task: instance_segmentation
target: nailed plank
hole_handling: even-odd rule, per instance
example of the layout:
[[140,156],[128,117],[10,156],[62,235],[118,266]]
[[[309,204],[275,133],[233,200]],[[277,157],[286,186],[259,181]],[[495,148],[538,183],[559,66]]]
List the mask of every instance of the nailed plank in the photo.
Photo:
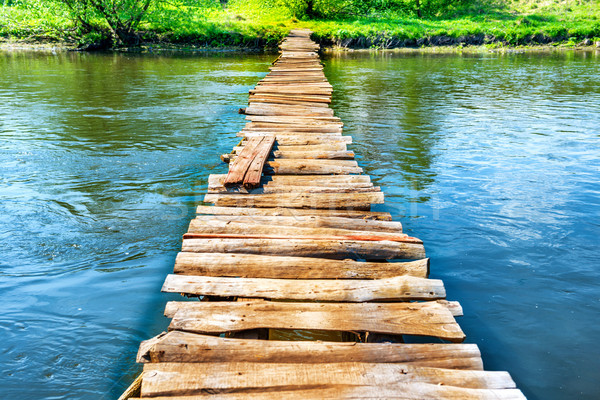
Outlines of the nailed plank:
[[318,151],[322,150],[333,151],[347,151],[347,144],[344,142],[336,142],[332,141],[324,144],[298,145],[286,145],[278,144],[275,149],[276,150],[284,152],[295,151]]
[[242,223],[275,225],[293,227],[326,228],[366,231],[371,231],[381,233],[390,233],[397,234],[402,233],[402,224],[397,221],[385,221],[367,220],[351,218],[324,216],[296,216],[292,217],[280,216],[259,216],[255,215],[249,216],[235,216],[222,215],[218,216],[197,216],[195,220],[210,221],[233,222]]
[[305,363],[316,364],[343,362],[386,363],[400,363],[415,366],[469,370],[483,370],[483,365],[479,348],[474,344],[444,344],[440,343],[422,344],[411,344],[334,342],[255,340],[230,339],[179,331],[172,331],[143,342],[140,346],[137,359],[139,363],[176,362],[200,363],[215,362]]
[[308,209],[299,209],[278,207],[266,208],[232,207],[206,206],[199,206],[195,209],[198,214],[213,215],[242,215],[285,216],[332,216],[363,219],[373,220],[392,221],[391,214],[384,212],[378,212],[355,210],[330,210]]
[[[368,188],[373,186],[368,175],[300,175],[296,176],[290,175],[270,175],[262,178],[263,184],[269,184],[273,186],[286,186],[290,185],[299,186],[318,186],[341,187],[361,187]],[[208,187],[213,187],[223,186],[226,174],[210,174],[208,180]]]
[[250,104],[245,110],[246,115],[268,116],[283,115],[296,115],[300,116],[305,115],[310,115],[317,116],[315,115],[332,116],[333,114],[333,110],[328,108],[322,107],[295,106],[287,105],[276,105],[276,103],[262,103],[256,102]]
[[173,318],[169,326],[170,330],[179,330],[200,333],[219,333],[260,328],[287,329],[316,329],[330,331],[363,331],[393,334],[403,334],[436,337],[453,342],[462,342],[465,336],[449,310],[442,305],[435,302],[411,303],[300,303],[278,302],[182,302],[175,305],[170,301],[164,314]]
[[272,388],[306,389],[331,385],[346,385],[350,386],[377,385],[390,386],[400,384],[413,384],[422,383],[448,387],[479,389],[511,389],[516,386],[507,372],[469,371],[412,366],[407,364],[379,363],[327,363],[316,369],[312,364],[274,363],[205,363],[200,366],[196,363],[149,363],[144,365],[144,377],[142,385],[142,396],[156,396],[168,394],[192,394],[223,390],[251,390],[255,392]]
[[288,151],[276,150],[272,152],[273,157],[277,159],[321,159],[344,160],[350,160],[354,159],[355,155],[353,151],[326,151],[322,150],[312,151]]
[[324,116],[316,116],[304,117],[292,115],[282,115],[278,116],[264,115],[247,115],[246,120],[263,123],[283,124],[304,125],[332,125],[343,126],[343,124],[338,117]]
[[321,136],[325,134],[341,136],[342,132],[342,128],[338,125],[312,125],[288,124],[286,125],[282,124],[260,123],[248,122],[238,136],[244,136],[245,132],[267,131],[273,134],[280,133],[310,135],[317,135]]
[[212,391],[208,393],[186,396],[167,397],[157,396],[152,400],[201,400],[208,399],[231,400],[270,400],[347,399],[356,399],[421,400],[425,399],[448,400],[527,400],[519,389],[471,389],[420,383],[411,383],[409,384],[401,384],[369,386],[354,386],[332,385],[323,387],[306,389],[273,387],[267,391],[263,390],[257,391],[251,390],[231,392],[227,391]]
[[294,279],[244,278],[196,276],[177,275],[169,274],[166,279],[162,288],[162,292],[181,293],[207,296],[257,298],[280,300],[325,301],[347,302],[428,300],[441,299],[445,298],[446,294],[442,281],[438,280],[406,276],[401,276],[371,280],[316,280]]
[[[332,143],[347,144],[352,142],[351,136],[343,136],[337,135],[333,136],[328,134],[316,135],[308,135],[301,133],[294,133],[276,132],[272,134],[276,137],[276,141],[278,145],[292,146],[301,145],[324,145]],[[242,136],[250,137],[259,134],[260,132],[249,131],[242,133]]]
[[321,103],[325,105],[331,102],[331,98],[329,95],[307,94],[296,94],[260,93],[256,93],[249,96],[249,102],[258,101],[259,99],[262,100],[274,102],[279,101],[297,101],[315,103]]
[[[261,178],[265,162],[270,153],[275,141],[275,136],[265,136],[254,151],[254,157],[248,168],[243,180],[243,184],[245,187],[252,188],[257,187],[260,183]],[[225,184],[229,183],[227,178]],[[240,153],[243,153],[243,149]]]
[[[356,193],[381,191],[379,187],[344,187],[340,186],[336,187],[318,186],[307,186],[301,185],[297,186],[285,185],[272,185],[266,182],[266,184],[250,190],[240,186],[234,186],[226,187],[222,185],[209,187],[206,193],[213,194],[229,193],[248,194],[264,194],[301,192],[310,193]],[[260,184],[265,182],[263,179]]]
[[[298,151],[305,152],[328,151],[347,151],[347,144],[344,142],[336,142],[332,141],[324,144],[302,145],[277,145],[272,151],[291,152]],[[233,151],[237,152],[241,150],[244,146],[237,146],[233,148]]]
[[280,256],[248,254],[202,253],[179,252],[175,264],[174,273],[184,275],[220,276],[255,278],[271,278],[290,279],[294,278],[305,279],[374,279],[405,275],[426,278],[429,272],[429,258],[410,262],[362,262],[348,259],[344,260],[337,260],[306,257]]
[[313,226],[297,224],[291,225],[279,224],[276,220],[260,221],[214,218],[199,218],[193,219],[190,223],[188,231],[183,238],[192,238],[198,236],[194,234],[224,234],[269,237],[273,236],[280,237],[289,237],[326,238],[333,237],[341,239],[376,241],[394,241],[410,243],[422,243],[422,241],[399,232],[365,231],[361,230],[333,227]]
[[409,259],[414,260],[426,258],[423,244],[401,242],[381,241],[333,240],[297,239],[292,238],[282,239],[254,238],[237,238],[207,238],[187,239],[183,240],[182,251],[187,252],[216,253],[239,253],[269,255],[277,255],[342,259],[363,259],[378,260]]
[[281,174],[294,175],[315,175],[348,174],[359,174],[363,172],[362,168],[358,167],[357,161],[351,160],[334,160],[312,159],[276,159],[278,160],[267,161],[264,170],[265,175]]
[[372,204],[382,204],[384,199],[382,192],[373,191],[364,193],[307,193],[303,192],[297,193],[255,194],[206,194],[203,201],[207,203],[212,203],[217,206],[234,207],[248,207],[271,208],[279,207],[294,208],[364,210],[369,210]]
[[249,138],[243,151],[239,153],[237,158],[230,164],[228,173],[225,181],[225,185],[230,184],[239,184],[243,183],[244,177],[255,156],[255,151],[266,136],[257,136]]

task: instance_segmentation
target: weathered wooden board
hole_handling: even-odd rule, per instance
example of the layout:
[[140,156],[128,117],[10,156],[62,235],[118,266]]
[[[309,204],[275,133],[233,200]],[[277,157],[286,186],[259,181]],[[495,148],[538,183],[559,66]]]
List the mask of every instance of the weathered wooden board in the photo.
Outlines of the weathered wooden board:
[[372,204],[379,204],[383,203],[383,193],[374,191],[363,193],[307,193],[303,192],[297,193],[257,194],[206,194],[203,201],[207,203],[212,203],[217,206],[234,207],[247,207],[270,208],[284,207],[289,208],[326,209],[369,210]]
[[254,96],[248,102],[249,106],[259,106],[262,104],[271,104],[286,105],[304,107],[316,108],[320,108],[326,110],[328,109],[328,102],[319,102],[304,100],[296,100],[288,98],[273,98],[258,96]]
[[278,224],[275,220],[265,221],[259,221],[232,219],[226,219],[214,218],[199,218],[193,219],[190,223],[188,231],[183,238],[193,238],[197,234],[215,234],[248,235],[267,237],[267,236],[286,237],[313,237],[317,238],[334,237],[348,240],[387,241],[394,241],[410,243],[423,243],[419,239],[411,237],[401,232],[367,231],[352,229],[332,227],[292,225]]
[[322,150],[331,151],[347,151],[347,144],[344,142],[335,141],[331,141],[325,144],[321,143],[322,144],[298,145],[287,145],[277,144],[273,149],[284,152],[297,151],[324,151]]
[[202,394],[186,396],[165,397],[161,396],[153,397],[153,400],[203,400],[207,399],[230,400],[289,400],[354,399],[421,400],[425,399],[448,400],[525,400],[524,395],[517,389],[470,389],[419,383],[417,384],[397,384],[389,386],[353,386],[331,385],[324,387],[305,389],[273,387],[268,390],[261,389],[257,392],[253,390],[240,391],[232,392],[228,390],[222,391],[209,391],[213,394]]
[[267,208],[230,207],[209,206],[199,206],[195,209],[198,214],[211,215],[240,215],[273,216],[326,216],[352,218],[370,220],[392,221],[391,214],[384,212],[378,212],[355,210],[330,210],[308,209],[299,209],[279,207]]
[[249,216],[230,216],[226,215],[208,216],[197,216],[195,220],[210,221],[214,221],[248,223],[274,225],[293,227],[328,228],[365,231],[371,231],[381,233],[388,233],[397,234],[402,233],[402,223],[395,221],[386,221],[366,220],[351,218],[323,216],[296,216],[292,217],[280,216],[259,216],[255,215]]
[[165,316],[173,316],[169,329],[201,333],[219,333],[260,328],[287,329],[312,329],[338,331],[363,331],[393,334],[401,334],[436,337],[453,342],[462,342],[465,337],[448,308],[436,302],[410,303],[306,303],[271,302],[168,302]]
[[334,160],[312,159],[279,159],[267,161],[263,171],[265,175],[281,174],[290,175],[324,175],[359,174],[363,171],[354,160]]
[[256,136],[248,139],[243,151],[239,153],[237,158],[234,162],[230,163],[229,170],[224,184],[240,184],[242,183],[247,170],[255,156],[254,152],[262,141],[265,136]]
[[247,278],[312,279],[374,279],[405,275],[426,278],[429,273],[429,258],[410,262],[363,262],[352,260],[337,260],[306,257],[279,256],[248,254],[198,253],[180,252],[177,257],[174,269],[175,274],[189,275],[243,277]]
[[282,105],[278,105],[275,103],[264,103],[256,102],[248,106],[243,112],[247,115],[267,116],[286,115],[292,115],[303,116],[307,115],[314,116],[333,116],[333,110],[323,107],[315,106],[317,107]]
[[288,151],[276,150],[272,152],[272,156],[277,159],[329,159],[350,160],[354,159],[355,155],[353,151]]
[[238,136],[244,136],[243,133],[248,132],[265,131],[275,133],[301,134],[305,135],[309,134],[318,135],[328,134],[341,136],[342,132],[342,128],[339,124],[325,125],[315,125],[291,124],[264,123],[262,122],[248,122],[241,131],[242,134]]
[[[345,136],[337,135],[333,136],[328,134],[318,135],[306,135],[302,133],[289,133],[281,132],[279,133],[275,132],[273,136],[276,136],[276,141],[278,145],[292,146],[301,145],[322,145],[339,143],[340,144],[347,144],[352,143],[352,138],[349,136]],[[248,131],[241,135],[249,137],[260,134],[260,132]]]
[[263,93],[256,93],[249,96],[249,101],[250,103],[261,100],[272,102],[285,101],[295,101],[315,103],[322,103],[326,105],[331,102],[331,97],[327,95],[322,96],[313,94],[314,95],[306,94],[285,94],[269,93],[271,94]]
[[415,260],[426,258],[423,244],[386,241],[331,240],[299,239],[289,238],[285,239],[243,238],[204,238],[200,239],[183,239],[182,251],[187,252],[216,253],[236,253],[309,257],[340,259],[357,259],[380,260],[407,259]]
[[401,363],[414,366],[457,369],[464,370],[483,370],[483,365],[479,348],[474,344],[411,344],[335,342],[255,340],[230,339],[179,331],[172,331],[143,342],[140,346],[137,360],[141,363],[173,362],[190,363],[227,362],[290,363],[318,364],[344,362],[385,363]]
[[284,94],[299,95],[305,96],[306,95],[310,95],[326,97],[331,97],[332,89],[313,87],[308,87],[304,88],[299,86],[300,87],[269,87],[257,86],[249,91],[250,94],[278,95]]
[[217,186],[209,187],[207,193],[212,194],[232,193],[245,194],[263,194],[286,193],[296,193],[300,192],[311,193],[364,193],[368,192],[381,191],[380,187],[372,187],[368,188],[360,187],[344,187],[340,186],[336,187],[316,186],[309,186],[271,185],[267,183],[266,185],[261,185],[254,189],[249,189],[242,186],[232,186],[228,187],[222,186]]
[[250,278],[216,277],[175,275],[168,275],[162,288],[162,292],[181,293],[208,296],[253,298],[261,298],[279,300],[325,301],[346,302],[429,300],[445,298],[446,294],[442,281],[438,280],[406,276],[368,280],[353,279],[349,280],[322,280]]
[[[296,176],[292,175],[272,175],[263,177],[261,184],[269,184],[273,186],[286,186],[290,185],[299,186],[318,186],[341,187],[363,187],[368,188],[373,186],[368,175],[300,175]],[[209,187],[216,187],[224,185],[225,174],[210,174],[208,180]]]
[[[254,152],[254,157],[248,168],[248,169],[243,179],[243,185],[246,187],[253,188],[259,186],[264,166],[274,144],[275,140],[275,136],[265,136]],[[226,178],[226,184],[229,182]]]
[[292,115],[271,116],[269,115],[265,116],[261,115],[247,115],[246,120],[263,123],[283,124],[304,125],[334,125],[343,127],[343,124],[338,117],[322,116],[317,116],[303,117]]
[[478,389],[512,389],[516,386],[507,372],[470,371],[413,366],[406,364],[380,363],[350,363],[327,363],[318,368],[311,364],[287,363],[202,363],[149,363],[144,365],[144,377],[142,385],[142,396],[155,396],[169,394],[199,394],[217,390],[235,390],[252,388],[254,391],[271,388],[308,389],[330,385],[359,386],[367,385],[380,386],[391,386],[401,384],[429,384],[447,387]]
[[230,390],[218,391],[213,390],[208,393],[186,396],[165,397],[161,396],[152,397],[153,400],[203,400],[207,399],[230,400],[307,400],[311,399],[318,400],[327,399],[412,400],[434,399],[439,400],[527,400],[519,389],[471,389],[420,383],[414,384],[396,384],[389,386],[354,386],[330,385],[323,387],[306,389],[273,387],[268,390],[261,389],[230,392]]
[[230,165],[229,172],[225,180],[224,185],[244,184],[244,186],[251,187],[258,186],[262,173],[263,167],[275,141],[275,136],[251,137],[238,156]]
[[258,83],[256,87],[260,87],[262,88],[271,86],[272,87],[289,87],[295,85],[300,85],[306,87],[322,88],[327,89],[331,89],[332,93],[332,87],[323,76],[313,76],[305,75],[303,76],[288,77],[284,76],[270,77],[266,77]]
[[302,135],[306,136],[309,135],[322,136],[325,134],[341,136],[342,134],[342,129],[340,126],[326,125],[306,125],[290,124],[288,125],[282,124],[258,123],[248,122],[243,130],[238,133],[237,136],[245,136],[246,132],[268,131],[270,134],[285,133],[289,135]]

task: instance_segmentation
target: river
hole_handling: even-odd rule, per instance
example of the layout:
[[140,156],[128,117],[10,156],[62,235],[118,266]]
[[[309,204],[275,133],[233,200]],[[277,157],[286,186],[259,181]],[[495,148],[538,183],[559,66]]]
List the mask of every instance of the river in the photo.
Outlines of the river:
[[[162,55],[0,52],[0,300],[3,310],[0,320],[0,385],[5,399],[115,399],[140,370],[134,361],[138,343],[166,329],[168,320],[161,315],[166,301],[179,297],[159,293],[165,275],[171,271],[181,238],[206,187],[207,174],[227,171],[218,158],[238,143],[235,134],[245,124],[237,109],[246,105],[248,91],[264,74],[273,56],[218,53]],[[385,192],[387,202],[376,210],[389,212],[404,223],[406,232],[423,239],[431,261],[432,278],[444,279],[449,300],[459,300],[466,315],[458,319],[470,342],[480,345],[487,370],[508,370],[529,399],[596,399],[600,397],[600,353],[596,348],[600,333],[600,239],[600,53],[566,52],[496,54],[354,53],[324,56],[325,72],[335,89],[333,106],[345,124],[345,133],[353,136],[359,163]]]

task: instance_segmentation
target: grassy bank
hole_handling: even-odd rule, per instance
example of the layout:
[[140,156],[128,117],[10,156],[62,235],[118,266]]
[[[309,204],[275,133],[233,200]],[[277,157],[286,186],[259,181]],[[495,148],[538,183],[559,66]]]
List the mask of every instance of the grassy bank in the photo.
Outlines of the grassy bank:
[[[583,0],[579,1],[485,0],[442,2],[436,8],[421,0],[422,9],[416,10],[410,0],[386,2],[387,6],[364,9],[348,7],[324,9],[317,13],[282,5],[275,0],[231,0],[226,3],[209,0],[153,1],[135,29],[136,44],[219,48],[224,47],[259,48],[272,47],[293,28],[311,28],[314,32],[314,37],[324,45],[354,48],[371,48],[417,47],[435,45],[478,45],[507,46],[538,44],[561,44],[565,45],[590,44],[600,40],[600,7],[598,1]],[[0,38],[6,41],[26,43],[64,43],[90,49],[119,45],[117,39],[100,17],[90,17],[96,29],[83,29],[74,12],[59,0],[0,0]]]

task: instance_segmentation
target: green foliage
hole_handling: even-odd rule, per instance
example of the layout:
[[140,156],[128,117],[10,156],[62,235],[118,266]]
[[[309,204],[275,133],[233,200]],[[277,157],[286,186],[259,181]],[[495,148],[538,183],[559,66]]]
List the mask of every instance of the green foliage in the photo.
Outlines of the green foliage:
[[68,8],[82,30],[85,34],[93,32],[104,33],[106,27],[113,33],[113,38],[122,44],[134,44],[138,42],[138,37],[135,32],[140,24],[150,5],[152,0],[61,0]]
[[459,45],[500,43],[514,45],[549,42],[554,40],[577,43],[585,38],[600,37],[600,9],[595,0],[554,0],[543,2],[532,0],[419,0],[422,18],[417,17],[416,0],[231,0],[225,3],[220,0],[113,0],[66,0],[5,0],[0,0],[0,36],[36,40],[64,40],[73,41],[87,48],[112,45],[116,42],[129,45],[138,41],[154,43],[174,43],[198,46],[273,47],[294,27],[311,28],[314,32],[314,38],[327,45],[385,48],[401,46],[421,46],[431,44]]

